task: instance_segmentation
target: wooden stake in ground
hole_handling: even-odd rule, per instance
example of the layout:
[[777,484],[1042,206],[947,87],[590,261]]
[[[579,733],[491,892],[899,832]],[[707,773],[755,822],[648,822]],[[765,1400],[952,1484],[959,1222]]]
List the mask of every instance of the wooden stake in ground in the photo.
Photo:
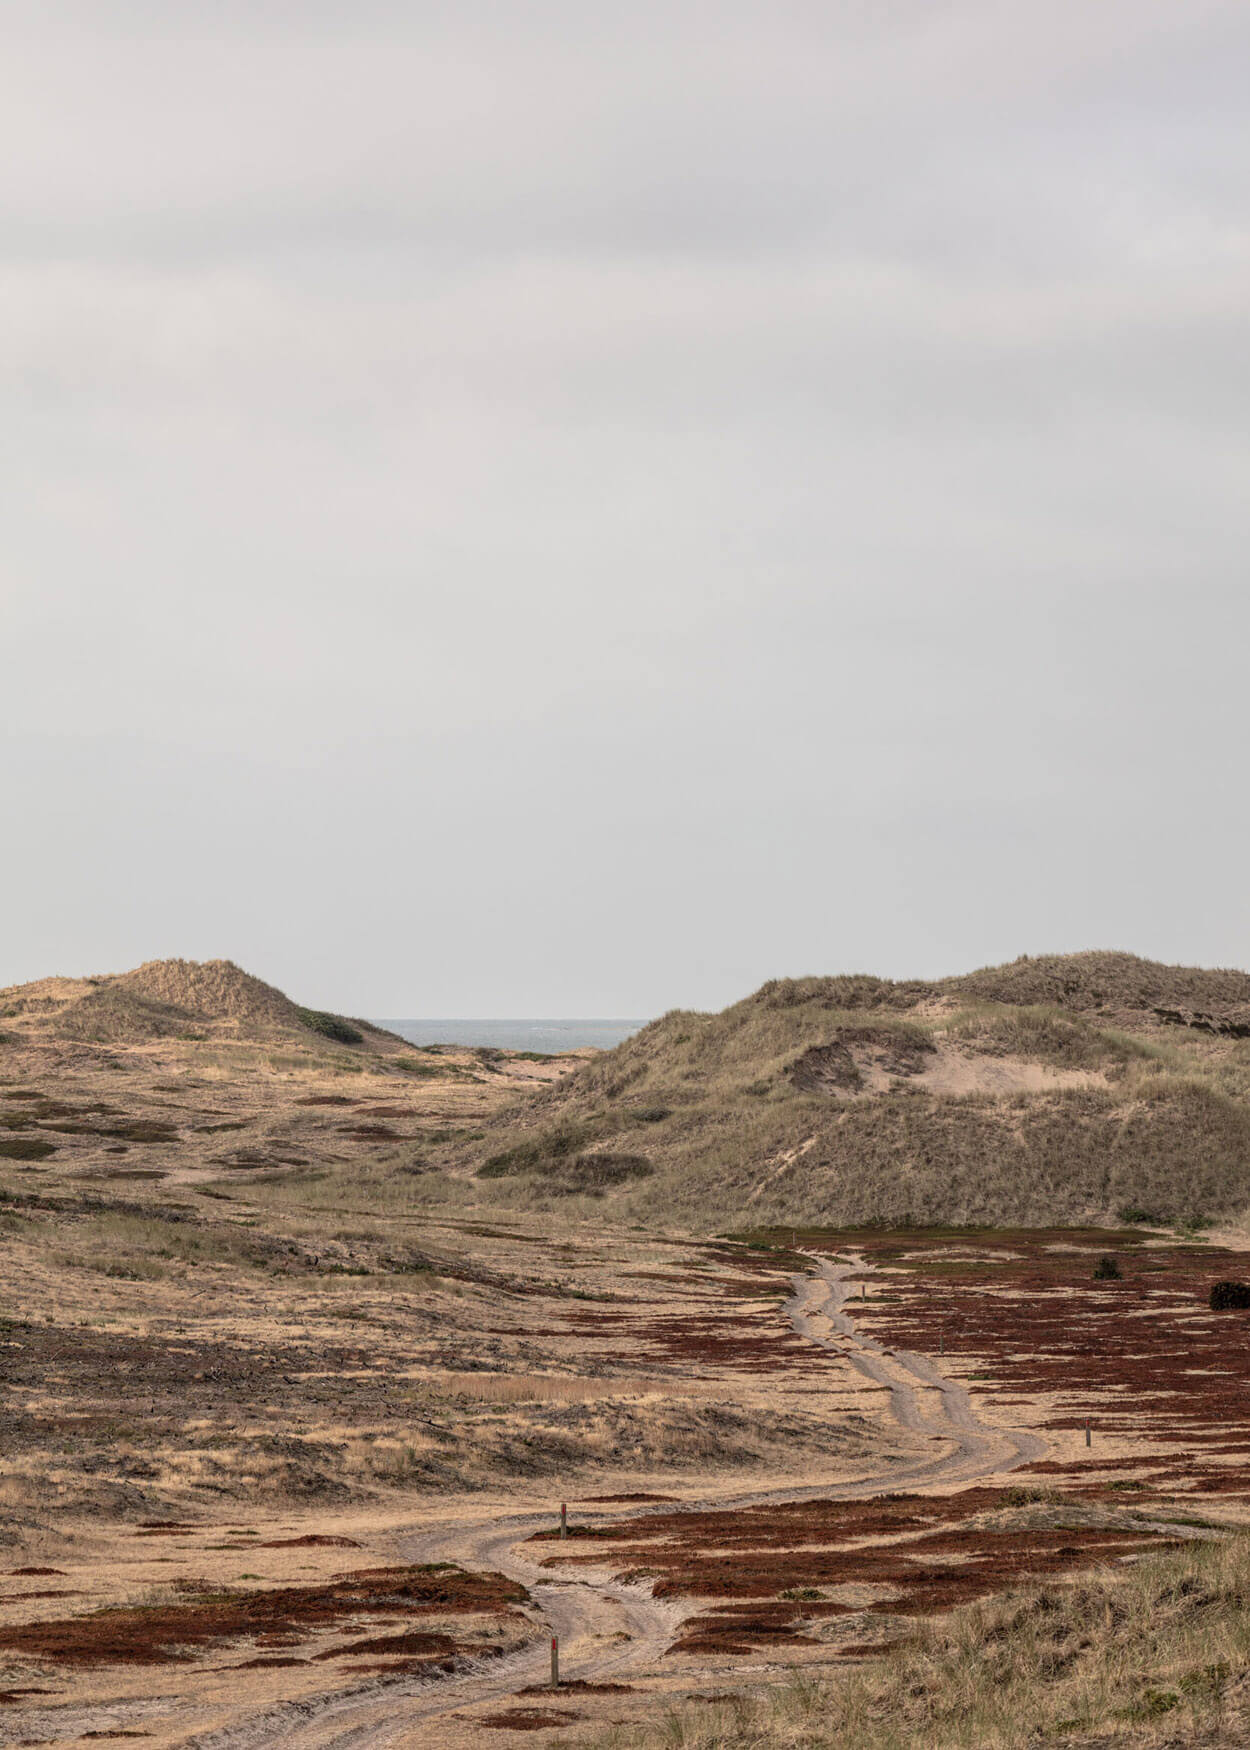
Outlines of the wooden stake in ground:
[[558,1636],[553,1635],[551,1641],[551,1687],[559,1687],[559,1661]]
[[1086,1418],[1084,1426],[1085,1436],[1085,1444],[1087,1448],[1092,1445],[1091,1422],[1090,1418]]
[[567,1522],[567,1504],[562,1502],[560,1510],[560,1537],[567,1537],[568,1533]]

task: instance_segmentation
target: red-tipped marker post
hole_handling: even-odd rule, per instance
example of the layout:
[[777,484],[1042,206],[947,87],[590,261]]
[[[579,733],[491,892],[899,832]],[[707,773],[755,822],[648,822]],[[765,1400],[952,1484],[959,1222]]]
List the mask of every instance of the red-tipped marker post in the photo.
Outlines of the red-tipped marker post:
[[559,1660],[558,1637],[553,1635],[551,1639],[551,1687],[559,1687]]
[[562,1502],[560,1510],[560,1536],[565,1538],[568,1534],[567,1521],[567,1504]]

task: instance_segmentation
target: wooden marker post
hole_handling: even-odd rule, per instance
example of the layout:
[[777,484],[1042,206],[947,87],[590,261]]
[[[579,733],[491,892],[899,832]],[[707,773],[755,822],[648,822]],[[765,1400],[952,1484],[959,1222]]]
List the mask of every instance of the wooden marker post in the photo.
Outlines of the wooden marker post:
[[558,1637],[553,1635],[551,1639],[551,1687],[559,1687],[559,1660]]
[[1092,1443],[1091,1422],[1090,1418],[1086,1418],[1084,1426],[1086,1448],[1091,1447]]
[[562,1502],[560,1510],[560,1536],[563,1538],[568,1536],[567,1519],[567,1504]]

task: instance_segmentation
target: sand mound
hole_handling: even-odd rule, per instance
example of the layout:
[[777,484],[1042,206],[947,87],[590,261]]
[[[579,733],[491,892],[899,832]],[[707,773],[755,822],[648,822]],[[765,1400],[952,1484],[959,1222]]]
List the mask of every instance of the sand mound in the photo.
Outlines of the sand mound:
[[325,1012],[300,1008],[279,990],[227,960],[196,961],[171,959],[151,961],[123,974],[82,979],[49,978],[0,992],[0,1016],[18,1023],[19,1034],[110,1045],[141,1044],[165,1038],[250,1040],[264,1042],[295,1036],[303,1043],[318,1037],[340,1044],[361,1045],[368,1035],[370,1050],[406,1047],[404,1042],[378,1029]]
[[158,1005],[209,1021],[232,1021],[251,1026],[288,1027],[300,1025],[296,1007],[281,991],[244,971],[229,960],[214,960],[201,963],[180,959],[150,961],[110,982],[113,990],[139,998],[146,1005]]

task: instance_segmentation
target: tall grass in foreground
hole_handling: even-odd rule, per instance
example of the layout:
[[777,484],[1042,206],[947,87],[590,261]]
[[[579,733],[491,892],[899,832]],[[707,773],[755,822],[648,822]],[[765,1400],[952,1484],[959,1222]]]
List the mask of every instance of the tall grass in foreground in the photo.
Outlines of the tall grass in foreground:
[[1010,1750],[1038,1739],[1079,1739],[1088,1733],[1149,1735],[1155,1725],[1175,1743],[1178,1731],[1218,1729],[1227,1723],[1230,1685],[1250,1664],[1250,1533],[1145,1557],[1127,1572],[1109,1569],[1072,1586],[1030,1590],[966,1608],[937,1623],[923,1625],[877,1663],[838,1679],[812,1680],[797,1676],[778,1689],[717,1704],[676,1708],[654,1727],[613,1731],[578,1743],[587,1750],[851,1750]]

